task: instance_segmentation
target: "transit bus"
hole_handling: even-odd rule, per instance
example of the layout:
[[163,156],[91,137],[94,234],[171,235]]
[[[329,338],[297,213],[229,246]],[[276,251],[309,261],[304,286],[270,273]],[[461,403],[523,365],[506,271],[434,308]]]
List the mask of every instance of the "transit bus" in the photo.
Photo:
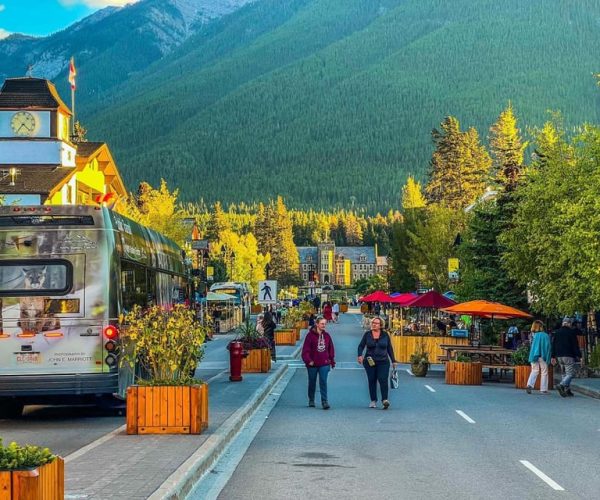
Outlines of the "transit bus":
[[131,370],[119,363],[118,318],[137,304],[143,306],[154,304],[167,306],[186,299],[188,276],[181,248],[164,236],[104,207],[82,206],[0,206],[0,415],[10,417],[19,416],[25,404],[64,404],[69,402],[113,400],[114,395],[123,399],[127,387],[134,380]]

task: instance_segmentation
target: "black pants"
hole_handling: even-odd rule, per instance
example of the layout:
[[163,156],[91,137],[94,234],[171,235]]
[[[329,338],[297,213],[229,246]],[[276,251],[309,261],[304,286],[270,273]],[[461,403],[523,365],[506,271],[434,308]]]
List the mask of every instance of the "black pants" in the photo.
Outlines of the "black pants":
[[375,366],[369,366],[366,360],[363,363],[368,379],[369,392],[371,401],[377,401],[377,381],[379,383],[381,394],[381,401],[388,399],[390,362],[376,362]]
[[274,333],[270,333],[272,334],[265,334],[265,336],[269,342],[270,345],[271,357],[273,361],[276,361],[276,347],[275,342]]

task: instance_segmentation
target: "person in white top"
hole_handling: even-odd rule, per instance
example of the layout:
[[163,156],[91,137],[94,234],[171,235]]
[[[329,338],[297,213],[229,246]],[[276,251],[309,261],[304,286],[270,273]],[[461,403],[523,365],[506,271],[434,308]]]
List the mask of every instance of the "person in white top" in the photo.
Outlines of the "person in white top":
[[339,305],[337,302],[333,304],[332,309],[334,322],[336,322],[337,323],[339,319],[339,315],[340,309]]

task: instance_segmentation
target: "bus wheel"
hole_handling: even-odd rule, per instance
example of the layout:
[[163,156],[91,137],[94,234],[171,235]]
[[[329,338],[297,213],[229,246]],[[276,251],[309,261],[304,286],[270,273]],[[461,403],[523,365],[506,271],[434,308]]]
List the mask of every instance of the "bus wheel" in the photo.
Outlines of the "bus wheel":
[[0,400],[0,418],[9,419],[13,419],[21,417],[24,408],[24,404],[16,400],[8,399],[10,400]]

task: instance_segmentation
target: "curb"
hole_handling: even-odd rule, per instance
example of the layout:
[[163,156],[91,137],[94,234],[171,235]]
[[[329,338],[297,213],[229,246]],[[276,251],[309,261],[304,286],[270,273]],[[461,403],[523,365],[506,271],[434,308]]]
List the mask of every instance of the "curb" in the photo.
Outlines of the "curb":
[[600,392],[597,390],[591,389],[585,386],[571,383],[570,387],[573,391],[578,392],[586,396],[591,397],[596,399],[600,399]]
[[268,377],[254,394],[249,398],[245,404],[231,415],[176,471],[171,474],[149,498],[149,500],[170,499],[184,499],[190,492],[195,484],[209,469],[218,459],[227,445],[234,439],[241,428],[266,398],[271,390],[282,377],[288,369],[287,364],[281,364],[273,374]]

